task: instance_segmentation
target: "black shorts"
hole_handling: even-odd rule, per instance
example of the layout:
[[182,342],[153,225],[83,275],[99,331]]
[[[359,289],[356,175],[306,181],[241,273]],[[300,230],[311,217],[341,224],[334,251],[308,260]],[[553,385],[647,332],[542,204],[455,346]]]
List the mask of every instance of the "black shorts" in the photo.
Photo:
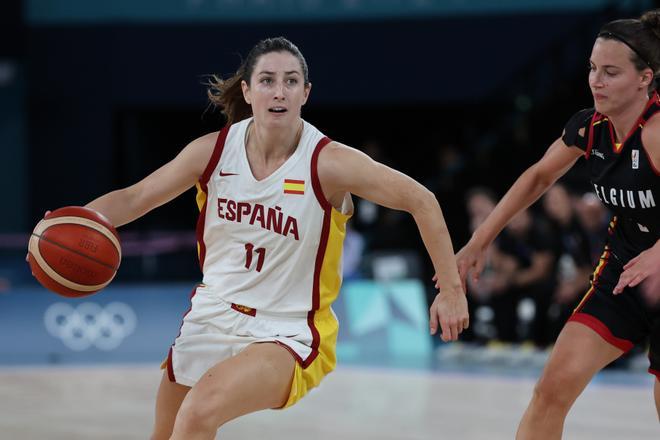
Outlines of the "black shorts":
[[569,319],[569,321],[579,322],[589,327],[598,333],[604,340],[625,352],[629,351],[634,345],[643,343],[648,339],[650,343],[649,357],[650,361],[649,373],[654,374],[660,381],[660,310],[648,306],[638,288],[627,288],[618,296],[612,293],[626,262],[619,259],[615,251],[607,245],[594,272],[591,286]]

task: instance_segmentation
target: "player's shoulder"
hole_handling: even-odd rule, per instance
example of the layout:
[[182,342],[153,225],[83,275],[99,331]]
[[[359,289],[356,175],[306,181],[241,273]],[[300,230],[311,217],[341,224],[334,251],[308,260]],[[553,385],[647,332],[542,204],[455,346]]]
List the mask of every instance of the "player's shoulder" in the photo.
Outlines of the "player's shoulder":
[[660,152],[660,111],[657,111],[645,124],[642,133],[642,141],[644,145],[653,149],[657,148]]
[[354,172],[355,165],[363,164],[363,157],[367,157],[361,151],[336,141],[329,141],[323,148],[318,155],[317,168],[318,174],[322,181],[340,181],[348,173]]
[[179,157],[183,161],[191,167],[197,175],[201,175],[207,165],[211,160],[218,138],[221,131],[215,131],[203,135],[196,138],[186,145]]
[[211,132],[200,136],[191,141],[189,145],[202,146],[215,145],[217,139],[221,132],[221,130]]
[[595,109],[593,107],[582,109],[574,113],[565,125],[563,132],[562,139],[567,146],[576,146],[583,150],[587,150],[588,140],[588,131],[587,129],[596,114]]
[[645,128],[653,131],[656,132],[660,131],[660,110],[658,110],[646,121]]
[[566,125],[570,125],[572,124],[577,125],[583,127],[588,125],[593,118],[596,113],[594,106],[589,108],[584,108],[574,113],[569,119]]
[[340,142],[334,140],[330,140],[324,148],[324,150],[336,152],[338,151],[342,151],[347,149],[351,149],[352,150],[353,148],[346,145]]
[[330,140],[319,153],[319,164],[341,165],[343,162],[349,161],[357,155],[365,154],[354,148],[337,141]]

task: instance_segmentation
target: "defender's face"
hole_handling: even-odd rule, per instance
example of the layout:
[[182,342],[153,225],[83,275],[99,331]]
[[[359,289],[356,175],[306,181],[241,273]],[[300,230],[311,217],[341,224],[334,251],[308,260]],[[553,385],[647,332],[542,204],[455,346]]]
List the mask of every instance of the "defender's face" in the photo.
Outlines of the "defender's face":
[[607,115],[620,111],[639,98],[641,93],[645,94],[649,84],[648,79],[649,68],[639,73],[631,60],[634,54],[627,45],[617,40],[598,38],[593,47],[590,59],[589,85],[594,99],[595,108],[599,113]]
[[249,85],[243,80],[242,85],[243,94],[247,103],[251,105],[254,117],[259,123],[276,126],[292,124],[300,117],[301,107],[306,103],[312,84],[305,85],[303,72],[299,59],[287,51],[267,53],[259,57],[251,76]]

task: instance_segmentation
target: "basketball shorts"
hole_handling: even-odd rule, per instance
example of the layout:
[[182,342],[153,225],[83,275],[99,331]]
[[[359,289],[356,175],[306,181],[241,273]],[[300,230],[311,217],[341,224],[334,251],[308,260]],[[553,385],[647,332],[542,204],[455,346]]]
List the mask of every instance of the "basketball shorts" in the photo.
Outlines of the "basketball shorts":
[[612,293],[618,281],[626,261],[620,261],[615,252],[607,245],[593,274],[591,286],[569,319],[569,321],[582,323],[595,331],[607,342],[625,352],[629,351],[634,345],[642,343],[648,338],[650,342],[649,356],[650,362],[649,372],[655,375],[660,381],[660,310],[648,306],[638,288],[626,288],[619,296]]
[[317,386],[324,377],[336,367],[336,344],[338,323],[333,311],[329,308],[315,312],[312,319],[306,311],[300,315],[268,313],[240,305],[226,302],[205,286],[198,286],[191,295],[191,307],[184,317],[179,336],[174,341],[164,365],[171,381],[191,387],[213,366],[239,353],[251,344],[269,342],[279,344],[288,350],[296,360],[294,375],[289,397],[283,408],[293,405],[311,389]]

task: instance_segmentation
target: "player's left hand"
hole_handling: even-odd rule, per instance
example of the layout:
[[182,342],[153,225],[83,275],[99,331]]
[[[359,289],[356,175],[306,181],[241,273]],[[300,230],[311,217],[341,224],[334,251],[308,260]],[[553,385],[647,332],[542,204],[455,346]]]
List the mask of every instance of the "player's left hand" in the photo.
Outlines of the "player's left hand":
[[460,333],[469,326],[469,317],[468,313],[467,300],[464,292],[460,289],[443,289],[436,297],[430,308],[430,330],[432,335],[436,335],[439,323],[441,330],[441,339],[445,342],[456,341]]
[[650,275],[660,270],[660,240],[654,246],[644,251],[634,258],[629,261],[623,268],[624,270],[620,276],[619,280],[613,291],[615,295],[622,293],[626,287],[632,287],[636,286],[646,279]]

